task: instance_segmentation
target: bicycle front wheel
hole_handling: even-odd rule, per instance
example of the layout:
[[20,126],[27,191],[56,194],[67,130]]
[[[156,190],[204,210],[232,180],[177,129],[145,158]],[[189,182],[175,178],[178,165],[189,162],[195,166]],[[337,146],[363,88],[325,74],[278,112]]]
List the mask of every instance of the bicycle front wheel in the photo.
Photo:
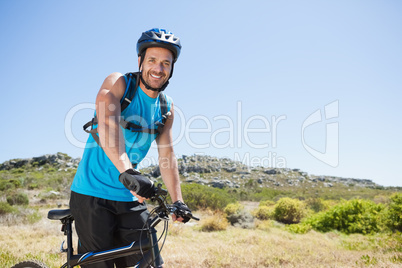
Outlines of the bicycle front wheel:
[[28,260],[30,261],[25,261],[18,263],[11,267],[12,268],[49,268],[44,263],[34,260]]

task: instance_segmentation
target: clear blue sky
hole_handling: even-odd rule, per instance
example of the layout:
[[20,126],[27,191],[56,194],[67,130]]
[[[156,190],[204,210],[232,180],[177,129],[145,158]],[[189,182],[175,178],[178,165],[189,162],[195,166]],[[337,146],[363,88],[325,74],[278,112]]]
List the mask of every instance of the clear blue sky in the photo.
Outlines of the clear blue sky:
[[[312,174],[370,179],[381,185],[402,186],[401,158],[402,42],[402,3],[397,1],[136,1],[0,1],[0,51],[1,105],[0,162],[13,158],[26,158],[60,151],[79,158],[83,151],[80,145],[87,137],[81,127],[92,115],[91,105],[104,78],[112,72],[137,71],[136,42],[142,31],[155,27],[165,27],[180,37],[183,47],[182,53],[175,67],[175,73],[166,91],[174,100],[178,116],[174,126],[176,155],[204,154],[230,158],[257,165],[298,168]],[[149,154],[151,160],[158,156],[154,147]]]

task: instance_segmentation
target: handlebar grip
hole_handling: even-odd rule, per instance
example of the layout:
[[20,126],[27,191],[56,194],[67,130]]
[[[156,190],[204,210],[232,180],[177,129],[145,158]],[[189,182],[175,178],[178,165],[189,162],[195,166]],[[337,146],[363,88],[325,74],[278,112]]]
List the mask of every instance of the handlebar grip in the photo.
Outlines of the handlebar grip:
[[187,211],[180,210],[176,210],[176,215],[185,219],[185,218],[189,219],[193,219],[194,220],[199,221],[200,219],[194,216],[191,212]]
[[199,221],[201,219],[196,217],[192,215],[191,215],[191,218],[194,220]]

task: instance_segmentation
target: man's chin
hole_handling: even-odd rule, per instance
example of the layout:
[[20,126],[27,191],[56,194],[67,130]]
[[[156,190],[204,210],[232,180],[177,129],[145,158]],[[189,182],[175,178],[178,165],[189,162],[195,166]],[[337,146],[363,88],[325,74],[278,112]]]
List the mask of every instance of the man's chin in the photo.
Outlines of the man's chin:
[[162,86],[163,85],[157,84],[158,85],[152,84],[150,84],[148,85],[154,89],[160,89]]
[[147,84],[151,87],[156,89],[160,89],[164,84],[165,83],[159,83],[161,82],[157,83],[151,83],[147,82]]

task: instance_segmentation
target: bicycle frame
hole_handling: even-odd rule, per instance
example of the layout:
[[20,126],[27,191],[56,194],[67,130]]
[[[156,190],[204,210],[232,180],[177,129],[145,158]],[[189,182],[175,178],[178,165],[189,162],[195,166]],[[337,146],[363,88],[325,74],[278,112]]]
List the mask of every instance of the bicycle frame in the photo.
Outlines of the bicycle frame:
[[[67,237],[67,247],[65,250],[62,242],[61,252],[67,252],[67,262],[60,267],[62,268],[68,268],[80,265],[92,264],[131,255],[142,255],[142,259],[136,264],[135,268],[156,267],[156,260],[160,253],[158,249],[158,238],[153,230],[162,220],[165,224],[162,236],[166,239],[168,227],[169,214],[173,214],[182,219],[184,223],[191,219],[200,220],[192,214],[185,204],[180,204],[167,205],[166,201],[167,191],[161,188],[161,183],[155,189],[155,195],[151,197],[151,201],[155,201],[159,204],[150,212],[150,216],[141,230],[140,241],[133,241],[130,245],[114,248],[89,252],[82,254],[74,254],[72,234],[72,223],[74,219],[71,213],[70,209],[56,210],[49,211],[48,218],[52,220],[60,220],[62,224],[62,230]],[[43,268],[48,267],[43,263],[36,260],[29,260],[19,262],[13,266],[14,268],[29,267]],[[142,232],[146,234],[146,238],[142,239]],[[161,248],[162,249],[164,241]]]
[[[138,268],[151,266],[152,264],[155,268],[156,252],[155,248],[157,245],[157,241],[152,234],[151,230],[162,221],[169,221],[169,216],[167,212],[171,211],[166,205],[163,196],[162,198],[163,193],[162,194],[153,199],[159,202],[158,210],[155,211],[155,215],[150,221],[148,228],[142,230],[147,234],[146,238],[136,242],[134,241],[129,245],[121,247],[84,253],[85,254],[73,254],[72,227],[72,223],[74,219],[70,212],[70,209],[58,210],[50,210],[47,217],[52,220],[60,220],[62,223],[62,230],[67,237],[67,249],[63,249],[63,243],[61,251],[67,252],[67,262],[60,268],[70,268],[79,265],[92,264],[98,262],[110,260],[135,254],[141,254],[144,256],[137,265]],[[147,254],[143,254],[146,250]],[[165,190],[158,188],[163,191],[164,191]]]

